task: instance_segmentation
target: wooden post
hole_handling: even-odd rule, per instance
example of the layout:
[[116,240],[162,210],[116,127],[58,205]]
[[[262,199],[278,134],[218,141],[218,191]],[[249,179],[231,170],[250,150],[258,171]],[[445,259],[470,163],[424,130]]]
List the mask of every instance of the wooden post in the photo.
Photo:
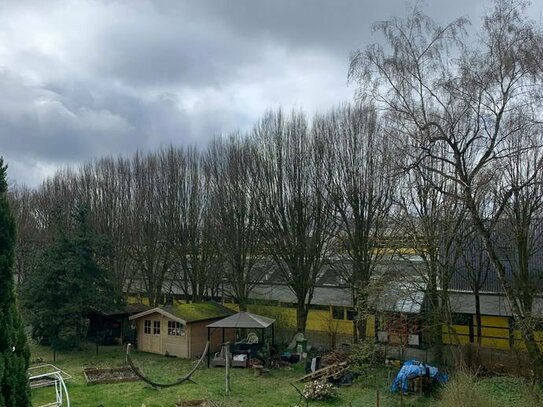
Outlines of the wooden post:
[[380,398],[379,389],[377,389],[376,392],[376,407],[380,407]]
[[229,368],[229,343],[227,342],[222,344],[224,352],[223,353],[225,356],[225,394],[228,396],[230,393],[230,382],[229,373],[230,375]]
[[207,328],[207,339],[209,343],[209,345],[207,353],[207,366],[209,369],[210,365],[210,351],[211,347],[210,336],[210,328]]

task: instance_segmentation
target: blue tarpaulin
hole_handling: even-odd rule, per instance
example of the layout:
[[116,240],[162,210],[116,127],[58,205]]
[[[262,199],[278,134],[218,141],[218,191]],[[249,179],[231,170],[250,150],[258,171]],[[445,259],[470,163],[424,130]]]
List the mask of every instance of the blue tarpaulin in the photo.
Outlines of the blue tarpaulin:
[[420,362],[416,360],[409,360],[404,363],[391,386],[391,391],[394,392],[403,391],[404,394],[408,393],[408,380],[418,377],[430,377],[433,382],[441,384],[448,382],[448,376],[440,372],[437,368]]

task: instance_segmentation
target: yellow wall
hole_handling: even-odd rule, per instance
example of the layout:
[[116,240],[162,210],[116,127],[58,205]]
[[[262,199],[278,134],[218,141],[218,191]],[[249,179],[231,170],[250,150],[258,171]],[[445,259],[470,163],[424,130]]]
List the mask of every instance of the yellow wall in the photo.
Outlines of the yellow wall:
[[453,325],[450,331],[447,326],[443,324],[442,331],[442,340],[444,344],[457,344],[457,340],[461,345],[466,344],[470,342],[469,331],[469,327],[462,325]]
[[[343,319],[336,319],[332,317],[332,311],[331,307],[327,310],[315,310],[311,309],[308,314],[307,323],[306,327],[307,331],[313,331],[327,333],[332,332],[344,335],[352,335],[353,331],[353,320],[346,320],[346,309],[344,306]],[[292,330],[296,330],[296,308],[291,307],[254,304],[250,304],[247,311],[276,319],[282,328]],[[375,316],[369,316],[367,320],[366,336],[371,337],[375,336]],[[226,303],[225,306],[238,310],[237,304]]]
[[[493,316],[483,315],[481,318],[481,345],[485,347],[497,349],[510,349],[510,339],[509,318],[501,316]],[[453,328],[456,332],[461,345],[469,343],[469,327],[464,325],[453,325]],[[448,332],[447,326],[443,326],[443,342],[446,344],[457,344],[456,338],[453,334]],[[513,333],[515,348],[522,349],[526,349],[519,331],[515,330]],[[535,337],[538,342],[539,347],[543,350],[543,332],[539,331],[535,333]],[[473,315],[473,341],[477,344],[477,325],[475,315]]]
[[[516,330],[515,330],[513,334],[514,338],[514,344],[515,348],[523,350],[526,350],[526,347],[522,338],[520,331]],[[534,333],[535,340],[537,341],[539,347],[543,352],[543,331],[538,331]]]
[[126,299],[127,303],[130,304],[143,304],[149,306],[149,302],[148,298],[145,297],[129,296]]
[[[509,349],[509,338],[510,334],[509,329],[509,317],[491,316],[483,316],[481,318],[481,346],[499,349]],[[474,315],[474,333],[476,334],[477,330],[476,321]]]

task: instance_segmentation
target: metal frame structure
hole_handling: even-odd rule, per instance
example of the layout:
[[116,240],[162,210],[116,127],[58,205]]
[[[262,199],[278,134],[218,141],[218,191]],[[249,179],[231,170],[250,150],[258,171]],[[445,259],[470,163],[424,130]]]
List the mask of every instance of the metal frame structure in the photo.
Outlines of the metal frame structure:
[[[36,407],[70,407],[69,393],[65,384],[65,378],[68,379],[72,377],[65,372],[51,364],[47,364],[28,368],[30,388],[36,388],[55,385],[55,401],[53,402],[38,406]],[[35,375],[31,375],[29,371],[44,368],[51,368],[51,371]],[[34,385],[31,383],[34,381]]]

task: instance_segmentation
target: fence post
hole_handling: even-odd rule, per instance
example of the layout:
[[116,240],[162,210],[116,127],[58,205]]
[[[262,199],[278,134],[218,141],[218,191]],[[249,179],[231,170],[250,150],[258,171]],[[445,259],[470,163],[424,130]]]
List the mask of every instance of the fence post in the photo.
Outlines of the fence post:
[[229,358],[230,358],[229,351],[229,342],[225,342],[227,343],[223,343],[223,347],[224,351],[223,353],[225,356],[225,392],[227,396],[230,394],[230,385]]

